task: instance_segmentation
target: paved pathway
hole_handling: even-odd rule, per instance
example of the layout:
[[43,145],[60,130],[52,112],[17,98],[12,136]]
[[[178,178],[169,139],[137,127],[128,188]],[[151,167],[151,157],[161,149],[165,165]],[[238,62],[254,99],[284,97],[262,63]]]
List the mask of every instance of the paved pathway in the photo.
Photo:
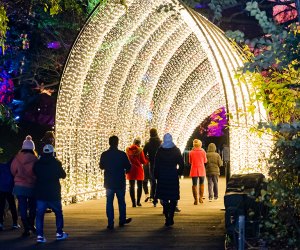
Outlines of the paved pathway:
[[[55,221],[53,213],[45,215],[45,235],[47,242],[43,244],[36,244],[34,236],[24,239],[20,237],[22,231],[18,230],[13,231],[8,229],[0,233],[0,250],[37,249],[53,249],[57,250],[64,249],[80,250],[91,249],[109,249],[113,250],[122,249],[122,250],[133,249],[149,250],[168,249],[224,249],[224,211],[223,198],[225,187],[225,178],[220,178],[219,184],[221,197],[218,201],[208,202],[206,194],[205,204],[193,205],[193,201],[191,189],[191,179],[187,178],[181,180],[181,199],[178,206],[183,210],[175,215],[175,225],[167,229],[164,225],[164,217],[162,213],[162,206],[153,207],[151,203],[142,203],[142,207],[132,208],[128,192],[126,193],[127,207],[127,216],[134,218],[131,223],[122,228],[116,227],[112,232],[106,229],[107,222],[105,211],[105,198],[70,205],[64,207],[65,226],[65,230],[70,236],[67,240],[59,242],[55,241]],[[119,212],[115,211],[116,219]],[[4,226],[9,227],[10,224]]]

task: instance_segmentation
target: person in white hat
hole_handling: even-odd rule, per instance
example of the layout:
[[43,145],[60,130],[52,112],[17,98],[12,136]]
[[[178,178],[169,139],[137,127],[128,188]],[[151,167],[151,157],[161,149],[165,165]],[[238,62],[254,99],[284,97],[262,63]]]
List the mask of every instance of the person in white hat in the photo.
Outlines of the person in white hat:
[[36,177],[33,172],[33,167],[34,163],[38,160],[37,154],[35,151],[35,145],[30,135],[29,134],[23,142],[22,148],[14,158],[11,164],[11,172],[14,177],[14,186],[13,193],[17,196],[21,218],[22,223],[24,231],[22,236],[26,237],[30,235],[30,231],[35,233],[35,228],[34,223],[36,215],[36,201],[34,196],[34,192]]
[[60,179],[66,178],[66,173],[62,167],[62,163],[54,157],[54,147],[50,144],[48,144],[43,147],[43,154],[40,158],[34,165],[33,170],[36,176],[36,187],[37,209],[36,225],[37,229],[37,242],[42,243],[46,242],[46,238],[44,236],[43,226],[44,224],[44,216],[45,212],[48,207],[52,209],[55,214],[56,218],[56,240],[63,240],[67,238],[68,234],[63,231],[64,221],[62,209],[61,196],[61,190]]

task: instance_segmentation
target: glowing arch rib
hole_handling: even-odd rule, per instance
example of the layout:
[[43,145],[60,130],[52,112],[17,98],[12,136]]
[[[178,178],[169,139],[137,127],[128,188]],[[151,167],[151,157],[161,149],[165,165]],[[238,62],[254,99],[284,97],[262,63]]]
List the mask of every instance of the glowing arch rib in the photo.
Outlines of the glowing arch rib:
[[194,129],[208,116],[222,105],[234,116],[230,123],[230,143],[232,172],[248,172],[248,168],[257,166],[259,155],[256,149],[261,148],[262,140],[249,135],[249,126],[260,120],[260,113],[254,117],[240,116],[237,110],[244,110],[249,99],[250,89],[245,86],[238,86],[233,76],[236,68],[243,64],[237,49],[232,46],[219,29],[199,14],[177,3],[174,11],[159,11],[161,4],[173,4],[174,0],[128,0],[128,12],[126,13],[119,1],[113,0],[106,5],[99,5],[94,11],[80,33],[70,53],[61,81],[56,118],[57,153],[67,172],[67,178],[64,183],[63,194],[67,202],[87,199],[97,196],[103,189],[103,177],[98,165],[100,153],[108,148],[108,137],[113,134],[119,135],[121,149],[130,144],[135,136],[139,136],[146,141],[150,127],[157,127],[161,136],[166,132],[172,133],[176,144],[183,150]]

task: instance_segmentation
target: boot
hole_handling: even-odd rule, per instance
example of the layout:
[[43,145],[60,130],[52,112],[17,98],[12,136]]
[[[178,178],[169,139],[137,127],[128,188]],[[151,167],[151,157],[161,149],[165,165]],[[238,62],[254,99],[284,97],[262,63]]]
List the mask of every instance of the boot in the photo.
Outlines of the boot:
[[138,188],[137,193],[137,206],[142,206],[140,202],[142,194],[142,188]]
[[200,184],[199,189],[200,196],[199,197],[199,202],[202,203],[203,203],[204,188],[204,184]]
[[175,209],[177,205],[177,201],[170,201],[169,208],[169,218],[168,223],[169,221],[169,226],[172,226],[174,223],[174,217]]
[[23,237],[27,237],[30,236],[30,229],[28,219],[26,218],[27,219],[22,219],[23,229],[24,227],[24,232],[22,234]]
[[136,207],[135,192],[134,188],[130,188],[130,195],[132,203],[132,207]]
[[170,225],[169,216],[170,204],[168,202],[164,201],[163,202],[163,212],[165,216],[165,226],[169,226]]
[[197,205],[198,204],[197,191],[197,187],[198,186],[194,185],[193,184],[192,189],[194,200],[194,205]]

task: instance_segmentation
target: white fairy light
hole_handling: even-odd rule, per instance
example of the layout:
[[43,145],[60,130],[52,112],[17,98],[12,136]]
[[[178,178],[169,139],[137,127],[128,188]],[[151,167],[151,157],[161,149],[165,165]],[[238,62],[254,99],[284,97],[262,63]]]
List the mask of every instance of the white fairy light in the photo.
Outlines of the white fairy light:
[[[249,99],[249,90],[244,86],[238,86],[234,77],[234,70],[243,64],[236,48],[232,46],[221,31],[202,16],[178,4],[174,11],[158,11],[162,0],[127,0],[128,12],[117,0],[113,0],[104,5],[99,5],[80,33],[71,51],[61,80],[56,117],[57,154],[67,173],[67,178],[63,182],[63,196],[66,203],[94,198],[103,195],[103,175],[98,166],[100,154],[108,148],[108,137],[113,134],[119,136],[121,150],[131,143],[134,137],[139,136],[144,140],[148,138],[149,128],[156,127],[161,137],[166,132],[172,133],[176,144],[183,150],[187,141],[195,129],[204,119],[221,106],[226,106],[233,115],[230,131],[231,164],[233,173],[256,171],[259,154],[253,149],[263,147],[263,140],[250,136],[248,127],[257,121],[239,116],[238,109],[245,110],[245,105]],[[175,0],[164,0],[165,4],[173,3]]]

